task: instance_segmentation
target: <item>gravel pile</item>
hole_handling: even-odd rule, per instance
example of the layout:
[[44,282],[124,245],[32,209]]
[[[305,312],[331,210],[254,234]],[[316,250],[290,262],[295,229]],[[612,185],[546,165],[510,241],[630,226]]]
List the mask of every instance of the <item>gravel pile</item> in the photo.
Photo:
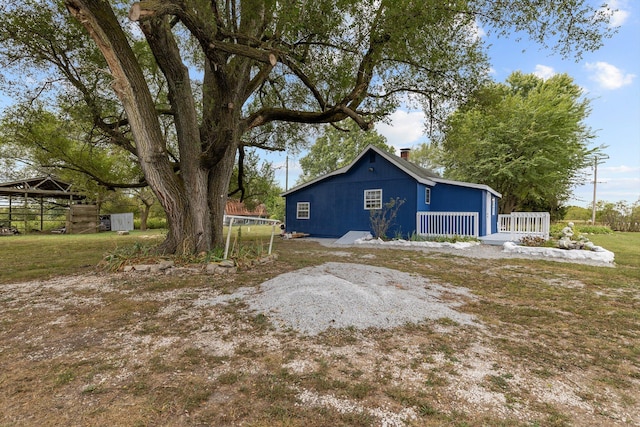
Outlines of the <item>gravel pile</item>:
[[428,319],[447,318],[464,325],[478,325],[473,316],[454,310],[466,300],[474,298],[466,288],[444,286],[430,282],[425,278],[390,269],[349,263],[330,262],[325,264],[283,274],[262,284],[256,293],[241,292],[243,299],[253,309],[267,315],[274,324],[283,329],[290,328],[313,336],[330,328],[391,328]]

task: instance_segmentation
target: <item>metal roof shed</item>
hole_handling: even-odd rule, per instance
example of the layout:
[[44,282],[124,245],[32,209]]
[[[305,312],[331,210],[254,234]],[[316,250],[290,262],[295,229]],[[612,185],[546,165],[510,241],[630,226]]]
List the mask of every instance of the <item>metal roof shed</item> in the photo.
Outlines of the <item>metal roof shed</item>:
[[[3,183],[0,183],[0,225],[10,228],[17,224],[25,231],[29,230],[28,224],[39,218],[40,232],[44,228],[45,216],[53,217],[62,214],[62,210],[66,210],[75,201],[85,200],[85,195],[71,190],[72,185],[51,176],[46,176]],[[64,224],[64,220],[55,220]]]

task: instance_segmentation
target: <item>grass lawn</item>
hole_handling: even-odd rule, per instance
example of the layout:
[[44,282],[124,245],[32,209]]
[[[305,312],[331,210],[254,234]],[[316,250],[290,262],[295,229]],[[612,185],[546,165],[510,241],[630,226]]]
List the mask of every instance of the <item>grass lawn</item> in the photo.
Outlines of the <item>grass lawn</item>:
[[[0,284],[27,280],[44,279],[64,275],[93,271],[98,263],[109,253],[117,252],[121,249],[125,250],[134,247],[142,252],[163,240],[166,230],[149,230],[144,232],[134,231],[124,237],[114,232],[107,232],[95,234],[71,235],[34,234],[11,236],[0,236],[0,267]],[[233,225],[230,242],[230,254],[242,246],[238,241],[244,242],[244,248],[250,242],[267,249],[272,231],[272,226],[264,225]],[[279,229],[275,229],[276,238],[279,234]],[[226,238],[228,228],[224,228]]]
[[0,236],[0,265],[3,266],[0,272],[0,283],[7,283],[27,280],[44,279],[61,275],[73,274],[93,271],[97,265],[107,253],[124,246],[131,246],[136,243],[143,244],[151,244],[161,241],[164,232],[157,230],[141,232],[137,231],[125,236],[120,236],[113,232],[94,234],[75,235],[71,234],[53,235],[41,235],[37,234],[10,236]]
[[590,240],[596,244],[605,248],[615,253],[615,263],[621,266],[640,268],[640,233],[624,232],[618,232],[610,234],[601,234],[588,236]]
[[[161,240],[162,232],[134,233],[125,237],[112,233],[78,236],[69,235],[0,237],[0,425],[151,425],[182,426],[205,425],[291,426],[583,426],[640,425],[640,232],[590,236],[593,242],[616,253],[616,268],[526,259],[475,259],[439,251],[357,247],[329,248],[304,239],[276,240],[273,247],[280,257],[273,263],[241,267],[237,274],[216,276],[202,274],[164,275],[109,273],[94,268],[107,252],[145,247]],[[309,336],[275,326],[265,314],[249,311],[243,299],[229,296],[240,288],[253,287],[282,273],[331,261],[386,267],[424,278],[431,284],[467,288],[468,297],[460,301],[457,310],[475,316],[482,327],[463,326],[450,319],[412,323],[391,330],[346,328]],[[243,246],[268,245],[271,227],[235,229],[230,243],[241,256]],[[226,303],[211,305],[213,299],[226,296]],[[455,299],[457,295],[444,293],[442,299]]]

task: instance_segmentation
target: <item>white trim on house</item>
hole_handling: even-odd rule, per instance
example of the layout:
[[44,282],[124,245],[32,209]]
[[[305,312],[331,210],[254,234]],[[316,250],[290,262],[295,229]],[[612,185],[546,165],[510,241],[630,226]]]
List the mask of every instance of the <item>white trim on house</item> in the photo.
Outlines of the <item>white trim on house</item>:
[[378,154],[401,169],[402,170],[407,173],[419,182],[426,185],[435,185],[434,181],[419,176],[406,169],[401,163],[397,161],[384,151],[373,145],[370,145],[362,151],[350,164],[334,171],[292,188],[280,195],[284,197],[294,192],[330,177],[346,173],[367,153],[372,149]]
[[280,195],[284,197],[303,188],[311,185],[330,177],[346,173],[365,155],[369,152],[370,149],[374,151],[379,155],[413,178],[419,183],[430,186],[434,186],[438,183],[449,184],[458,186],[485,190],[501,199],[502,195],[488,186],[483,184],[479,184],[450,180],[437,177],[427,177],[419,175],[411,169],[420,167],[412,164],[408,161],[386,152],[379,148],[373,145],[368,145],[349,165],[292,188]]
[[[310,202],[297,202],[296,207],[296,219],[301,220],[306,220],[310,219]],[[303,215],[306,214],[306,216]]]
[[487,192],[485,195],[485,235],[489,235],[492,234],[491,226],[492,224],[491,217],[492,219],[492,203],[493,197],[491,193]]
[[382,189],[364,189],[363,205],[365,210],[377,210],[382,209],[383,191]]

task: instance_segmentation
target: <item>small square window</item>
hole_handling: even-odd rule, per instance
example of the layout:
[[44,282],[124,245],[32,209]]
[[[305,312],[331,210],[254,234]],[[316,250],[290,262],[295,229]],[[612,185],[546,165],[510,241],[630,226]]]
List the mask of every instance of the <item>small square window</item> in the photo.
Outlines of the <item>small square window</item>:
[[377,189],[373,190],[364,190],[364,210],[382,209],[382,189]]
[[430,204],[431,194],[431,188],[427,188],[429,187],[425,188],[425,204],[429,205]]
[[297,207],[296,218],[299,219],[309,219],[310,217],[310,203],[308,202],[299,202],[297,203]]

